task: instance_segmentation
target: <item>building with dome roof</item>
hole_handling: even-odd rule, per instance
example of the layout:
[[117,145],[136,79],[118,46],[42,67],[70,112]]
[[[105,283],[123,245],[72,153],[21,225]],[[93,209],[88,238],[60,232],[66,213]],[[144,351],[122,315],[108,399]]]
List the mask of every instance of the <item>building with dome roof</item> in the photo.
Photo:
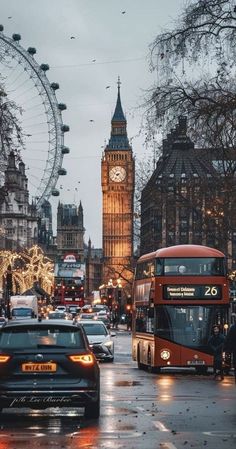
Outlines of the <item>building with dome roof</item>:
[[225,192],[222,188],[223,182],[223,176],[217,169],[211,150],[195,148],[193,143],[187,135],[187,117],[179,117],[178,125],[167,136],[162,145],[162,153],[157,163],[154,171],[143,190],[141,196],[141,219],[140,254],[148,253],[162,247],[189,243],[206,245],[220,249],[227,254],[233,265],[235,264],[236,250],[236,232],[232,229],[233,220],[228,218],[232,215],[236,216],[233,203],[227,204]]

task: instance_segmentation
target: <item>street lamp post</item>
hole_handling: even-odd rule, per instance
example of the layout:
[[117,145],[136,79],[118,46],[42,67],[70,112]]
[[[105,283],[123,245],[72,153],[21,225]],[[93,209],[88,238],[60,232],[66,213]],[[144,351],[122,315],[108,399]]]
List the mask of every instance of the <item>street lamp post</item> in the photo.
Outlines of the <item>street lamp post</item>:
[[10,319],[10,297],[12,293],[12,272],[11,265],[9,265],[7,269],[6,276],[5,293],[5,305],[7,313],[7,318]]

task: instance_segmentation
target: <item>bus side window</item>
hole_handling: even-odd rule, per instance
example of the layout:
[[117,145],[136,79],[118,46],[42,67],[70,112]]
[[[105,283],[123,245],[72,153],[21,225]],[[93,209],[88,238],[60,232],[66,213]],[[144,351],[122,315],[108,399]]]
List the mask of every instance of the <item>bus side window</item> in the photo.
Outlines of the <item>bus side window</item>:
[[162,260],[158,258],[156,260],[156,275],[160,275],[159,276],[163,274],[163,260]]

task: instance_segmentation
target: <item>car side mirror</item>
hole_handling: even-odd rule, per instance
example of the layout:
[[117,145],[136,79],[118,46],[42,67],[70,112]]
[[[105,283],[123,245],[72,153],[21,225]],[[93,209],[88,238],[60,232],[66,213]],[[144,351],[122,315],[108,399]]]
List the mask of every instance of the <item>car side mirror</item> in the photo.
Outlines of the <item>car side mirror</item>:
[[111,337],[115,337],[116,336],[116,332],[113,332],[113,330],[110,334]]

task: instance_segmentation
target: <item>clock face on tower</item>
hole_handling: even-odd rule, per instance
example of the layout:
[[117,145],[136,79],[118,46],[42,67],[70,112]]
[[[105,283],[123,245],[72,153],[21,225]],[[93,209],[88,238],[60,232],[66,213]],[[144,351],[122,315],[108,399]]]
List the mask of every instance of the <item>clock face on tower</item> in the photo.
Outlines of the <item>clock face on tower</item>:
[[120,166],[116,166],[112,168],[111,168],[109,172],[109,176],[112,181],[116,182],[120,182],[124,181],[124,180],[126,176],[126,172],[125,168],[124,168]]

